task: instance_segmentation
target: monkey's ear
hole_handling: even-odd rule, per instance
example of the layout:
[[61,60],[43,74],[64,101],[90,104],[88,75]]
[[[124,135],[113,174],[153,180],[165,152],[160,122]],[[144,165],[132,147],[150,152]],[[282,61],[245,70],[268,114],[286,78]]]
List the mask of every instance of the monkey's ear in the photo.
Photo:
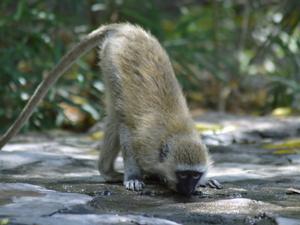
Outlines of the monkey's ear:
[[170,148],[169,144],[165,143],[164,142],[161,146],[159,154],[159,160],[160,162],[164,162],[167,157],[168,157],[168,153],[170,152]]

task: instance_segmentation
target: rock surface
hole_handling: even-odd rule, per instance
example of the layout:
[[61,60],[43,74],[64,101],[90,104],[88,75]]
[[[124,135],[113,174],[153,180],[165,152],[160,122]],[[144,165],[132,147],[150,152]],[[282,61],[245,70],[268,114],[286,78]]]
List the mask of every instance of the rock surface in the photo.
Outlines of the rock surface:
[[[97,170],[97,153],[96,147],[99,143],[92,134],[74,134],[57,131],[53,131],[46,134],[30,134],[17,137],[0,152],[0,224],[123,224],[189,224],[194,225],[209,224],[288,225],[300,224],[300,146],[300,119],[296,118],[278,119],[267,117],[262,118],[212,114],[196,118],[203,124],[216,124],[221,128],[216,131],[207,130],[202,133],[203,139],[209,146],[214,163],[208,176],[221,182],[224,188],[219,190],[208,188],[201,188],[190,198],[185,198],[174,193],[154,182],[148,182],[146,188],[141,192],[130,192],[125,190],[121,184],[105,184]],[[122,159],[118,158],[116,165],[117,169],[122,170]]]

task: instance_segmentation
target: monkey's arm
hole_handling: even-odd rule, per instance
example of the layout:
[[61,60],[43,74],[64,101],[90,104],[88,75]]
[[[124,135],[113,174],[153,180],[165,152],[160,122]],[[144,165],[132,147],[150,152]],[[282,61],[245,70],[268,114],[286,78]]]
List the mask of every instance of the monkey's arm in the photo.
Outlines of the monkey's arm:
[[32,114],[37,105],[44,97],[47,93],[51,86],[53,86],[60,76],[66,72],[74,63],[78,58],[96,46],[101,43],[106,34],[110,31],[116,30],[118,25],[119,24],[112,24],[114,25],[103,26],[95,30],[90,33],[79,43],[70,50],[58,63],[46,76],[37,88],[18,117],[15,121],[1,138],[0,141],[0,151],[4,145],[6,145],[9,140],[17,134],[24,124],[29,118]]
[[144,187],[145,186],[143,181],[142,180],[142,172],[134,157],[132,145],[132,135],[129,128],[126,125],[122,124],[119,131],[120,133],[120,144],[124,162],[124,180],[123,182],[126,189],[136,191],[141,191]]

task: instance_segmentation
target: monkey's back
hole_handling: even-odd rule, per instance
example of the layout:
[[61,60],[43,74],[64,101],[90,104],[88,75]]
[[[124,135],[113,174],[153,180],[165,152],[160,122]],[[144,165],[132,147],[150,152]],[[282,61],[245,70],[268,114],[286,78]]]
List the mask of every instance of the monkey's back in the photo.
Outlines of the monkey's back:
[[[166,53],[154,37],[139,27],[127,24],[124,24],[115,32],[109,35],[104,42],[101,53],[101,65],[105,80],[108,87],[107,96],[111,105],[109,105],[108,113],[116,112],[130,127],[134,128],[143,125],[147,119],[153,120],[153,116],[162,123],[169,124],[166,120],[177,115],[188,115],[187,107],[180,88],[175,76],[169,59]],[[150,123],[155,121],[147,121]]]

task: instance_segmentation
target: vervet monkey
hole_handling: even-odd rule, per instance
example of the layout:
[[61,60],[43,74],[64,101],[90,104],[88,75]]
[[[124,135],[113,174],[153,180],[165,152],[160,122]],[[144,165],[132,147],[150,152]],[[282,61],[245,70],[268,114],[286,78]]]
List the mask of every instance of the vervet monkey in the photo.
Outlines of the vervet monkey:
[[100,65],[103,73],[106,90],[107,118],[103,143],[99,159],[99,171],[106,181],[110,182],[120,180],[120,174],[114,170],[114,162],[120,150],[124,160],[124,172],[123,183],[127,189],[138,191],[144,188],[143,176],[149,174],[157,175],[166,180],[168,187],[182,194],[190,196],[198,185],[205,183],[205,177],[209,163],[209,156],[206,146],[202,143],[196,130],[181,89],[176,79],[168,56],[157,40],[149,33],[138,26],[124,23],[102,26],[89,34],[78,44],[72,50],[68,52],[40,84],[16,121],[3,136],[0,141],[0,148],[4,146],[20,129],[49,89],[63,73],[69,69],[76,59],[96,46],[100,47]]

